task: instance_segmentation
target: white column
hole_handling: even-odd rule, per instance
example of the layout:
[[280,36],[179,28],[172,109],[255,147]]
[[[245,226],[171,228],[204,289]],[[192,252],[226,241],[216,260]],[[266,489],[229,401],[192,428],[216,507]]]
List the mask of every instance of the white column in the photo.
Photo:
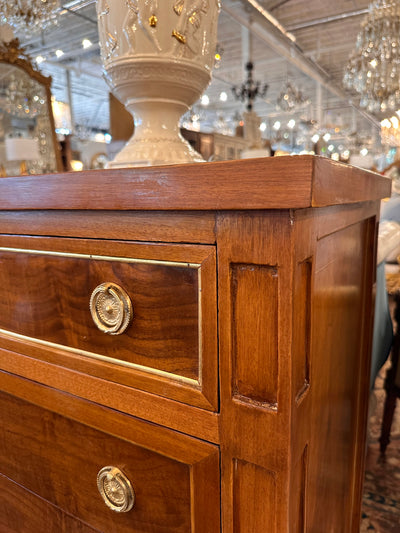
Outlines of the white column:
[[72,130],[74,131],[75,127],[74,115],[73,108],[72,89],[71,82],[71,72],[68,70],[66,70],[66,77],[67,97],[68,103],[70,111],[71,123]]

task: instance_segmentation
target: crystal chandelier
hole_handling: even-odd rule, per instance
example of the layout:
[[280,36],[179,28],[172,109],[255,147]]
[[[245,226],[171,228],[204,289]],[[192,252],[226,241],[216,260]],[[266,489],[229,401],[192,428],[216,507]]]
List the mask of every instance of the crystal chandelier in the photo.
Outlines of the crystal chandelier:
[[247,109],[250,113],[253,108],[253,104],[254,100],[258,97],[263,98],[265,97],[268,89],[268,84],[261,85],[260,81],[254,81],[252,74],[254,68],[253,64],[250,60],[246,65],[247,74],[247,78],[241,86],[233,86],[232,91],[235,97],[242,102],[247,101]]
[[399,120],[397,116],[392,116],[390,119],[386,118],[381,121],[381,141],[383,145],[387,145],[393,147],[400,147],[400,124]]
[[305,97],[300,90],[295,87],[288,81],[287,81],[282,88],[279,96],[278,96],[276,104],[279,109],[285,112],[290,112],[305,106],[309,104],[309,100]]
[[46,110],[46,98],[43,90],[41,86],[33,80],[29,79],[23,72],[20,76],[12,74],[8,80],[4,92],[4,108],[6,112],[15,117],[22,118],[33,118],[45,112]]
[[355,49],[346,68],[343,80],[344,86],[348,89],[356,91],[360,96],[360,106],[373,113],[380,113],[384,114],[400,108],[400,0],[376,0],[369,5],[369,13],[363,23],[357,38]]
[[44,30],[56,22],[57,17],[60,6],[59,0],[0,0],[0,12],[3,21],[11,25],[17,33],[28,34],[36,31],[40,31]]

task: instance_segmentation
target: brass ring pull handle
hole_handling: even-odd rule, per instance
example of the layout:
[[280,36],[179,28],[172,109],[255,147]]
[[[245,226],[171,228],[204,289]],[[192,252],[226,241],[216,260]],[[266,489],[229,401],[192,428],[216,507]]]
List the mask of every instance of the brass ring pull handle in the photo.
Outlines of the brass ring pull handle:
[[128,327],[131,321],[133,313],[131,301],[128,295],[122,288],[115,284],[109,283],[103,283],[96,287],[93,292],[90,299],[90,311],[94,322],[100,331],[108,334],[115,335],[122,334]]
[[98,489],[106,505],[112,510],[116,512],[128,512],[134,506],[135,500],[135,494],[133,489],[129,480],[119,468],[111,466],[106,466],[99,471],[97,477],[97,483]]

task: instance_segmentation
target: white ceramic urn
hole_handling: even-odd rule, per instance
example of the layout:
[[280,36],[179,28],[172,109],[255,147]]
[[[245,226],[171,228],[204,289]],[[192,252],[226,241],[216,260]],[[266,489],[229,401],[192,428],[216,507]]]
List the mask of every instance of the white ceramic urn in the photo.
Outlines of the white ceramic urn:
[[101,51],[105,77],[112,91],[133,115],[135,124],[135,133],[125,146],[109,164],[109,168],[170,164],[202,161],[202,157],[182,138],[179,129],[179,119],[199,98],[210,82],[215,52],[218,16],[220,9],[220,0],[97,0],[97,11]]

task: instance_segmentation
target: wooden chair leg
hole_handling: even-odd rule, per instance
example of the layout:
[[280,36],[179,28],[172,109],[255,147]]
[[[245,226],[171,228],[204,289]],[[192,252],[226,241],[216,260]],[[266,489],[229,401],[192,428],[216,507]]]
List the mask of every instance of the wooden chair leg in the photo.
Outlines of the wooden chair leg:
[[379,440],[380,444],[380,450],[381,454],[385,454],[386,449],[390,441],[390,432],[396,406],[397,395],[394,389],[390,388],[387,392],[385,401],[383,417],[382,422],[381,435]]
[[390,441],[390,432],[396,406],[396,401],[400,396],[400,389],[396,384],[397,367],[399,363],[400,345],[400,289],[396,289],[394,293],[395,306],[394,313],[394,317],[396,325],[396,332],[394,338],[390,356],[391,360],[391,365],[386,374],[384,386],[386,394],[382,423],[381,434],[379,441],[381,454],[385,454],[386,449]]

